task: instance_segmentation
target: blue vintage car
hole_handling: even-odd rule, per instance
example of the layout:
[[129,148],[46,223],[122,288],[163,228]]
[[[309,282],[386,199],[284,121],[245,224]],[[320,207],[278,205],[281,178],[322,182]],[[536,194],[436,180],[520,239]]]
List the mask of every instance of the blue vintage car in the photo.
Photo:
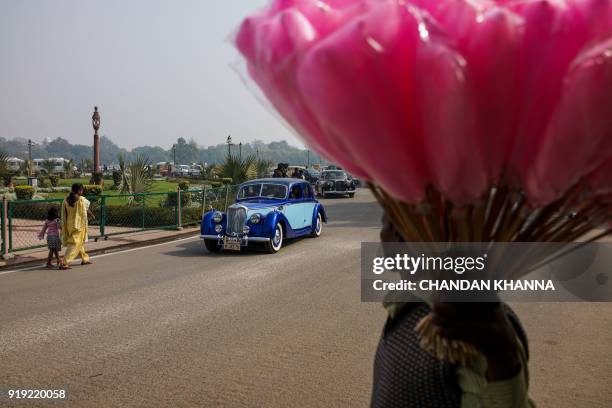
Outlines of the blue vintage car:
[[207,212],[204,216],[201,225],[201,237],[210,253],[222,250],[238,250],[252,243],[263,243],[269,252],[274,253],[280,250],[284,240],[306,236],[317,237],[321,235],[323,224],[328,222],[324,208],[315,198],[312,186],[304,180],[283,178],[268,178],[249,181],[240,185],[235,203],[229,206],[226,213],[215,210]]

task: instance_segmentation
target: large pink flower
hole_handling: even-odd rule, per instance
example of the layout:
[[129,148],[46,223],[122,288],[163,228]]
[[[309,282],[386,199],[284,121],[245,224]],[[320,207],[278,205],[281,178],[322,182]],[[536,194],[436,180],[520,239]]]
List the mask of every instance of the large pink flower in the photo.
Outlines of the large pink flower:
[[490,185],[503,179],[523,188],[534,205],[547,204],[612,158],[612,112],[609,100],[612,93],[612,7],[607,0],[538,0],[498,1],[472,0],[275,0],[263,11],[243,21],[235,41],[247,62],[249,73],[276,109],[309,145],[358,175],[376,182],[397,198],[414,203],[423,199],[426,186],[431,185],[460,206],[478,199]]

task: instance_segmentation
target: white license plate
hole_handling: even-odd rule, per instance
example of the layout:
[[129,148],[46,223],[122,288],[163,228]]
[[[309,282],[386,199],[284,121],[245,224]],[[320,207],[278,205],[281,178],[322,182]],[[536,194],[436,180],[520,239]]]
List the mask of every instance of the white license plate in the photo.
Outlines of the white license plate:
[[226,250],[240,251],[241,244],[240,239],[232,237],[225,237],[223,243],[223,248]]

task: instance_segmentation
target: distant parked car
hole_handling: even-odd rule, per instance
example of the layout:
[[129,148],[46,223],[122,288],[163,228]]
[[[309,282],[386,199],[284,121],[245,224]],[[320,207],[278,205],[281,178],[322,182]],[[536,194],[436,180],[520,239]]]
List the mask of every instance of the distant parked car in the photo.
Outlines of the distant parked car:
[[343,196],[354,197],[356,189],[356,184],[352,177],[345,170],[326,170],[321,173],[321,177],[316,184],[315,188],[318,196],[326,197],[331,196]]
[[196,178],[201,176],[203,168],[199,165],[192,165],[190,168],[189,175],[192,177],[196,177]]
[[190,175],[191,169],[189,165],[179,165],[175,166],[174,171],[173,171],[175,176],[180,176],[187,177]]
[[314,184],[319,180],[321,173],[315,169],[311,168],[308,168],[304,170],[304,175],[306,180],[310,182],[312,184]]
[[232,250],[237,251],[254,243],[263,243],[270,253],[279,252],[285,240],[307,236],[318,238],[327,219],[324,207],[315,199],[312,187],[307,181],[285,178],[268,178],[248,181],[239,186],[235,204],[229,206],[226,213],[214,210],[205,214],[201,223],[201,237],[210,253],[222,250]]

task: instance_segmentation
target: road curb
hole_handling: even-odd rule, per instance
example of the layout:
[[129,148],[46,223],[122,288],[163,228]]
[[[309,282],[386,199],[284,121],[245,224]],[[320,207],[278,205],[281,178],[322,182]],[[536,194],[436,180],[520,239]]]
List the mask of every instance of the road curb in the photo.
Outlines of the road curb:
[[[93,256],[122,251],[124,250],[149,246],[182,239],[192,236],[195,237],[199,235],[199,228],[194,228],[190,230],[182,230],[173,235],[141,241],[122,243],[109,247],[96,249],[95,248],[87,251],[88,254]],[[4,264],[0,264],[0,271],[7,269],[14,268],[28,267],[40,264],[40,262],[45,260],[37,259],[19,262],[14,261],[19,258],[20,255],[15,255]]]

